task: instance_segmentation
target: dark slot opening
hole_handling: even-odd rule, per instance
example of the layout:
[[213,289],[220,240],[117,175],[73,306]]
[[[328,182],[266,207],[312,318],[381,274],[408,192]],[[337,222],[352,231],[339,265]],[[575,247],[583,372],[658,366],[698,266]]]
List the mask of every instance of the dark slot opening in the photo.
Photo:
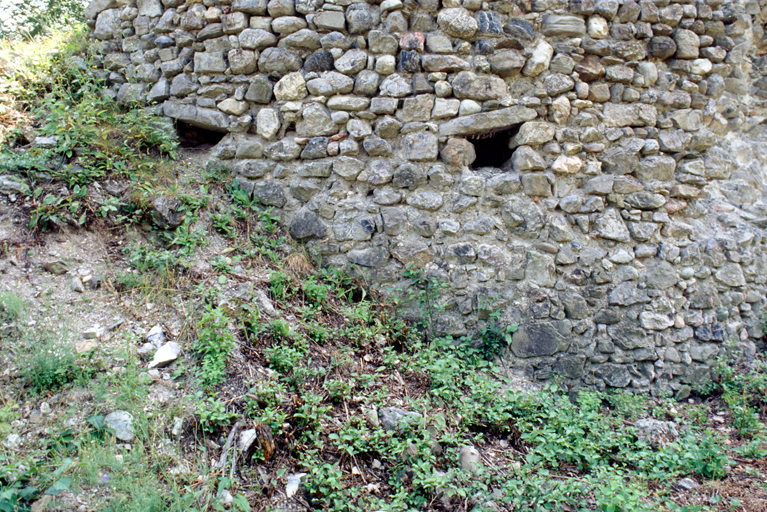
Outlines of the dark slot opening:
[[476,159],[471,166],[472,170],[484,167],[491,167],[502,168],[511,158],[513,151],[509,146],[510,140],[518,133],[520,125],[515,125],[505,129],[485,133],[472,136],[468,140],[474,145],[476,154]]
[[220,142],[226,133],[209,130],[179,121],[175,123],[179,141],[180,147],[185,148],[205,148],[214,146]]

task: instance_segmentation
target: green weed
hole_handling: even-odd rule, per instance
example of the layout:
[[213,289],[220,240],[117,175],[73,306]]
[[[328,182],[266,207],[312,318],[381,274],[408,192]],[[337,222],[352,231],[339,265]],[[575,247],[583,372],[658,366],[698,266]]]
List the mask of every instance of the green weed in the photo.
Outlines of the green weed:
[[279,270],[271,273],[269,279],[270,291],[275,300],[282,301],[291,296],[295,293],[295,291],[292,277],[283,271]]
[[0,292],[0,322],[5,322],[9,323],[14,322],[20,318],[26,307],[25,301],[15,293],[8,291]]
[[222,382],[225,377],[227,360],[234,345],[234,336],[228,325],[229,320],[222,309],[207,307],[198,325],[198,338],[193,345],[193,350],[200,359],[200,380],[204,387],[209,388]]
[[213,433],[217,428],[225,426],[229,424],[240,415],[235,412],[227,411],[226,406],[219,400],[212,397],[204,398],[202,392],[198,392],[197,396],[198,404],[195,414],[197,415],[201,428],[204,433]]
[[320,308],[328,296],[330,289],[328,285],[320,282],[317,275],[312,274],[308,276],[302,285],[303,292],[310,304]]
[[93,350],[84,355],[77,354],[73,342],[66,338],[58,340],[40,334],[40,338],[33,345],[28,353],[21,355],[21,374],[22,378],[35,394],[40,394],[55,391],[68,384],[78,381],[82,382],[92,378],[97,368],[92,364]]
[[726,403],[732,416],[733,423],[742,438],[757,438],[765,432],[765,425],[760,421],[759,410],[763,411],[767,409],[767,361],[762,357],[757,357],[745,371],[736,371],[737,354],[734,353],[734,347],[728,345],[726,355],[719,357],[714,369],[717,378],[702,389],[703,393],[721,393],[722,400]]
[[437,303],[440,297],[443,289],[447,287],[448,283],[444,282],[438,276],[428,274],[424,270],[409,266],[402,276],[412,282],[405,291],[405,300],[406,304],[416,304],[421,310],[421,319],[419,322],[422,328],[432,337],[436,337],[435,326],[435,317],[441,310],[441,306]]

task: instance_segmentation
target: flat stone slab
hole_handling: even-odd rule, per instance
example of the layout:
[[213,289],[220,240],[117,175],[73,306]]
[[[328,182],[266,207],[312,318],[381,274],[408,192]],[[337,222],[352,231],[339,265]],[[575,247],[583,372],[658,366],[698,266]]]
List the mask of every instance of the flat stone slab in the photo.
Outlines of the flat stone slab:
[[458,118],[442,124],[439,129],[439,136],[466,135],[471,135],[497,129],[507,128],[517,124],[535,119],[537,115],[536,111],[527,107],[517,106],[506,108],[488,112],[483,112]]

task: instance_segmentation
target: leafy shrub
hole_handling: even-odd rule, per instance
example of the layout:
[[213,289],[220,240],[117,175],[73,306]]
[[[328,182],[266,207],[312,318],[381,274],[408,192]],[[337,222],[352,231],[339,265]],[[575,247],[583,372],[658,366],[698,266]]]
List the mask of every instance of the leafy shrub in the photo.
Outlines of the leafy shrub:
[[81,73],[62,86],[58,86],[43,99],[41,108],[36,111],[44,120],[42,131],[45,135],[57,137],[58,143],[54,149],[56,153],[67,158],[78,157],[79,166],[65,166],[54,176],[70,185],[78,184],[83,185],[110,174],[124,174],[130,171],[150,171],[155,165],[142,154],[151,148],[161,155],[174,156],[177,143],[175,130],[159,117],[142,108],[123,107],[101,92],[104,84],[89,74]]
[[200,378],[204,387],[210,387],[223,382],[225,377],[226,363],[234,345],[234,336],[228,325],[228,318],[221,309],[208,307],[202,317],[198,325],[199,329],[198,338],[193,345],[194,352],[201,358],[200,369]]
[[298,366],[300,362],[304,357],[305,351],[286,343],[282,343],[265,349],[264,352],[270,363],[270,367],[279,372],[288,375],[292,373]]

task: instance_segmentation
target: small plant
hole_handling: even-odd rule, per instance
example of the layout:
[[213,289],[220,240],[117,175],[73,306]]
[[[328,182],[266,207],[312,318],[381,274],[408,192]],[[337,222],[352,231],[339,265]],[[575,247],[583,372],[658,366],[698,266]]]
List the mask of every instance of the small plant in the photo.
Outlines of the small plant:
[[660,477],[665,474],[684,474],[695,473],[706,479],[721,479],[726,477],[728,465],[732,463],[715,436],[709,429],[703,432],[691,432],[676,441],[669,443],[659,453],[651,454],[640,464],[650,477]]
[[643,492],[637,485],[627,481],[627,477],[621,472],[604,472],[595,476],[595,482],[600,482],[593,487],[596,500],[596,504],[597,510],[604,512],[619,512],[623,511],[642,512],[653,512],[659,509],[655,503],[647,503],[646,492]]
[[270,367],[279,372],[288,375],[294,372],[298,367],[300,362],[304,356],[304,351],[292,346],[285,344],[281,344],[265,349],[264,353],[270,362]]
[[369,443],[370,434],[366,426],[363,418],[355,416],[350,418],[340,431],[329,434],[328,437],[337,447],[342,453],[349,457],[369,451],[372,448]]
[[742,445],[735,449],[736,453],[744,458],[757,460],[767,457],[767,441],[763,438],[756,438]]
[[12,323],[16,321],[22,314],[26,306],[25,301],[16,294],[12,292],[7,291],[5,292],[0,292],[0,322]]
[[280,257],[280,250],[285,244],[285,237],[280,237],[276,238],[257,233],[251,234],[250,239],[253,245],[253,248],[248,250],[251,256],[249,257],[255,257],[259,255],[265,257],[268,261],[275,262],[279,261]]
[[715,368],[716,379],[710,383],[702,392],[707,393],[721,393],[722,399],[727,405],[733,418],[733,423],[738,430],[740,436],[746,438],[755,438],[761,435],[765,429],[757,411],[767,410],[767,363],[763,356],[757,358],[746,371],[736,371],[737,355],[735,348],[728,344],[726,354],[718,358]]
[[211,262],[211,266],[218,272],[228,274],[234,273],[234,269],[231,264],[235,262],[235,259],[232,259],[220,256],[216,256]]
[[82,356],[77,354],[73,345],[67,341],[55,341],[48,339],[43,339],[28,356],[23,357],[22,376],[27,385],[37,394],[55,391],[68,384],[80,380],[86,380],[92,377],[96,369],[91,365],[92,351]]
[[328,285],[319,282],[317,275],[309,275],[302,285],[303,292],[310,304],[311,304],[320,308],[328,296],[330,290]]
[[296,410],[293,415],[293,419],[301,432],[301,437],[315,446],[321,442],[318,435],[319,431],[322,427],[322,420],[332,408],[332,406],[323,404],[323,397],[314,393],[305,393],[303,396],[303,402]]
[[481,345],[479,351],[479,355],[485,359],[492,360],[502,355],[503,351],[511,345],[513,333],[517,331],[519,325],[513,324],[502,327],[495,322],[491,322],[484,326],[481,332]]
[[342,497],[335,494],[342,489],[344,485],[342,481],[344,477],[343,472],[334,464],[327,463],[317,464],[312,461],[312,464],[307,466],[309,474],[305,483],[306,490],[318,504],[331,504],[335,505],[336,500],[344,501]]
[[272,208],[270,207],[259,214],[261,225],[265,232],[270,235],[274,234],[277,230],[279,226],[279,222],[281,221],[280,217],[272,215]]
[[422,269],[418,269],[409,265],[403,275],[404,278],[411,280],[412,285],[408,287],[405,296],[408,303],[415,303],[420,307],[423,312],[423,318],[420,323],[430,336],[436,336],[435,327],[435,319],[436,315],[441,309],[437,302],[443,289],[449,285],[443,281],[437,276],[428,274]]
[[200,377],[202,383],[206,388],[218,384],[224,380],[227,360],[234,345],[234,336],[228,326],[228,318],[222,309],[208,307],[202,317],[198,325],[199,329],[198,338],[193,345],[194,352],[201,358]]
[[237,205],[240,211],[242,211],[247,215],[248,212],[257,210],[258,201],[252,199],[246,190],[236,180],[231,183],[227,190],[229,197],[233,204]]
[[287,390],[281,382],[265,380],[259,382],[249,390],[245,397],[246,401],[259,407],[266,407],[279,405],[287,395]]
[[273,320],[270,325],[271,331],[275,338],[285,340],[292,338],[293,332],[289,323],[285,320],[281,318],[276,318],[278,319]]
[[226,406],[218,400],[211,397],[203,398],[202,392],[197,392],[198,405],[195,413],[199,419],[199,423],[203,432],[208,434],[212,433],[218,428],[228,425],[239,416],[237,413],[227,411]]
[[202,227],[193,228],[197,220],[196,216],[191,214],[187,214],[182,224],[172,233],[161,233],[161,237],[166,243],[166,248],[179,250],[185,256],[191,255],[195,248],[207,245],[208,241],[208,235],[205,229]]
[[332,331],[328,328],[322,324],[317,322],[312,322],[307,325],[307,333],[310,339],[319,345],[325,344],[330,338]]
[[340,402],[351,397],[354,387],[348,380],[338,379],[330,379],[325,382],[324,386],[333,402]]
[[267,426],[271,429],[273,435],[279,435],[283,433],[283,428],[289,417],[288,413],[287,413],[278,407],[273,406],[261,407],[256,406],[252,403],[248,403],[246,407],[249,416],[259,422]]
[[4,439],[11,431],[11,423],[15,420],[19,419],[21,415],[19,412],[19,406],[16,402],[8,401],[3,403],[2,407],[0,407],[0,440]]
[[211,218],[214,229],[225,237],[228,238],[235,238],[237,234],[236,223],[231,211],[228,209],[220,214],[211,214]]
[[613,391],[606,394],[606,400],[614,411],[619,415],[631,421],[640,417],[647,408],[647,399],[642,395]]
[[282,301],[293,295],[294,291],[293,286],[293,279],[286,273],[282,270],[278,271],[272,272],[269,278],[270,290],[275,300]]
[[75,183],[71,194],[51,193],[46,194],[44,198],[40,199],[44,190],[38,186],[33,192],[33,206],[30,217],[30,229],[46,229],[50,224],[59,225],[68,224],[76,226],[83,226],[86,222],[89,211],[87,204],[87,187]]

